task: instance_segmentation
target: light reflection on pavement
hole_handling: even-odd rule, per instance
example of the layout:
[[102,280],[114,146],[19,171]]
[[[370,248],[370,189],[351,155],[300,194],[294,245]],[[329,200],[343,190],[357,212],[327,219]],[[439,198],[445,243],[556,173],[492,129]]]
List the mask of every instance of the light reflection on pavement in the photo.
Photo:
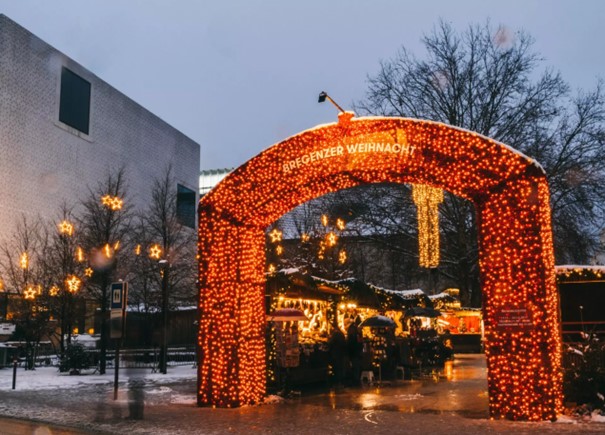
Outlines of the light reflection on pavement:
[[457,413],[467,417],[488,418],[488,403],[485,359],[484,355],[457,355],[454,361],[449,361],[446,366],[421,373],[415,371],[411,381],[384,382],[381,386],[350,388],[334,391],[320,391],[304,392],[300,398],[288,399],[288,403],[311,405],[336,409],[394,411],[408,413]]

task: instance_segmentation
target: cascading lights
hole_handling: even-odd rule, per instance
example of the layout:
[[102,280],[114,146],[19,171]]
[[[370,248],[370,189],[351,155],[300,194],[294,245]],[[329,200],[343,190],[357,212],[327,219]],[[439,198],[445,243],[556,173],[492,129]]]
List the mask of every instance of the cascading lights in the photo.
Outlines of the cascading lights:
[[419,266],[426,268],[434,268],[438,267],[440,259],[439,215],[438,210],[438,205],[443,202],[444,196],[442,190],[426,185],[416,184],[412,186],[412,197],[417,209],[418,231],[419,257]]
[[556,287],[548,186],[544,172],[534,161],[504,145],[475,133],[432,122],[398,118],[355,118],[351,112],[339,114],[339,122],[302,132],[264,151],[234,171],[199,202],[199,340],[198,404],[202,406],[234,407],[260,402],[265,394],[265,230],[271,223],[296,206],[322,195],[362,184],[379,182],[425,184],[452,192],[473,202],[477,210],[481,276],[483,288],[490,415],[494,417],[521,420],[553,420],[562,409],[561,341],[558,292]]

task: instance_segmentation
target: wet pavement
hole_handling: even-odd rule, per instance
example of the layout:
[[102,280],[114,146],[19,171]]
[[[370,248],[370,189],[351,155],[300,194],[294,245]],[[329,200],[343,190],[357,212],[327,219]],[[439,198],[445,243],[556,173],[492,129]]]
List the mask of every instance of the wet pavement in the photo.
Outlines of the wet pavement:
[[488,404],[485,359],[482,355],[458,355],[454,361],[447,361],[444,368],[413,372],[411,381],[398,381],[377,383],[371,387],[349,388],[334,391],[305,393],[300,399],[293,399],[292,402],[327,407],[335,409],[369,410],[392,411],[410,413],[454,413],[473,418],[488,418]]
[[[283,400],[274,396],[269,397],[266,404],[232,409],[199,408],[195,404],[195,382],[175,382],[153,389],[141,390],[142,382],[132,382],[129,389],[123,387],[117,401],[112,400],[112,389],[110,385],[90,385],[76,389],[0,392],[0,416],[7,416],[36,422],[62,425],[60,429],[74,428],[73,434],[222,434],[226,433],[267,434],[316,434],[328,432],[332,434],[365,434],[462,433],[466,435],[492,433],[588,433],[605,434],[605,424],[580,422],[560,423],[541,422],[533,423],[489,420],[484,355],[460,355],[441,371],[418,373],[412,381],[399,381],[378,386],[359,388],[345,388],[337,391],[317,390],[303,392],[299,397]],[[7,420],[0,418],[0,434],[26,433],[47,434],[61,433],[52,426],[42,426],[44,431],[26,432],[9,431]]]

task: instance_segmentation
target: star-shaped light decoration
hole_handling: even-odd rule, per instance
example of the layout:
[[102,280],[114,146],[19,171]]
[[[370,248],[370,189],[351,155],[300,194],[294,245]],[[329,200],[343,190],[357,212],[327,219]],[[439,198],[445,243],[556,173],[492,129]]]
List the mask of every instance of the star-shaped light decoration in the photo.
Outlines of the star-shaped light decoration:
[[52,286],[49,290],[49,295],[53,297],[57,296],[59,292],[59,288],[56,286]]
[[339,217],[336,221],[336,226],[340,231],[344,230],[346,225],[344,220],[340,218]]
[[275,228],[269,233],[269,235],[272,243],[277,243],[281,241],[282,239],[282,234],[283,234],[279,229]]
[[29,265],[29,257],[27,253],[28,252],[23,252],[20,257],[20,259],[19,263],[21,268],[23,269],[27,269]]
[[282,255],[284,248],[280,245],[279,244],[276,248],[276,254],[278,255]]
[[34,300],[36,296],[37,293],[35,288],[32,286],[31,286],[26,289],[25,289],[23,293],[24,299],[29,300]]
[[306,233],[303,233],[301,236],[301,241],[304,243],[309,242],[310,238],[310,235]]
[[321,222],[323,226],[327,226],[329,222],[329,220],[328,216],[324,214],[324,215],[321,216]]
[[347,260],[347,255],[345,250],[341,250],[339,253],[339,260],[338,260],[340,264],[344,264]]
[[63,220],[62,222],[58,224],[60,234],[71,236],[73,235],[74,228],[73,224],[66,220]]
[[149,249],[149,257],[153,259],[160,259],[162,255],[162,248],[157,244],[153,244]]
[[108,194],[104,195],[101,199],[103,205],[104,205],[113,211],[115,211],[120,210],[123,206],[123,200],[116,196],[112,196]]
[[76,276],[75,275],[71,275],[65,282],[67,287],[67,289],[70,293],[74,294],[75,293],[79,290],[81,284],[81,280]]
[[85,269],[84,273],[86,277],[92,277],[92,276],[94,272],[92,268],[89,267]]
[[268,267],[268,272],[269,274],[273,274],[276,272],[276,268],[275,265],[271,264]]
[[336,234],[332,232],[331,232],[326,235],[326,242],[327,246],[331,247],[335,245],[336,245],[338,238]]

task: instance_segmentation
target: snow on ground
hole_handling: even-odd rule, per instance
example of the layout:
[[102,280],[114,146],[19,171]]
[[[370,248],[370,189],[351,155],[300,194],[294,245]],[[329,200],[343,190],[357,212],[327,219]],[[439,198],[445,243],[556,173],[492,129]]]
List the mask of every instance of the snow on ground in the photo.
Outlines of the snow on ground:
[[[110,367],[105,375],[94,374],[72,375],[65,373],[60,373],[57,367],[38,367],[34,370],[25,370],[21,367],[17,369],[16,389],[21,391],[28,390],[39,390],[60,388],[65,389],[91,385],[114,384],[114,369]],[[145,384],[152,391],[165,392],[163,385],[179,381],[190,380],[195,384],[197,377],[196,369],[189,365],[184,366],[168,367],[167,374],[153,373],[148,369],[132,369],[122,368],[119,372],[119,383],[126,383],[131,379],[143,380]],[[12,390],[13,369],[0,369],[0,391]],[[158,385],[157,390],[152,387]]]

